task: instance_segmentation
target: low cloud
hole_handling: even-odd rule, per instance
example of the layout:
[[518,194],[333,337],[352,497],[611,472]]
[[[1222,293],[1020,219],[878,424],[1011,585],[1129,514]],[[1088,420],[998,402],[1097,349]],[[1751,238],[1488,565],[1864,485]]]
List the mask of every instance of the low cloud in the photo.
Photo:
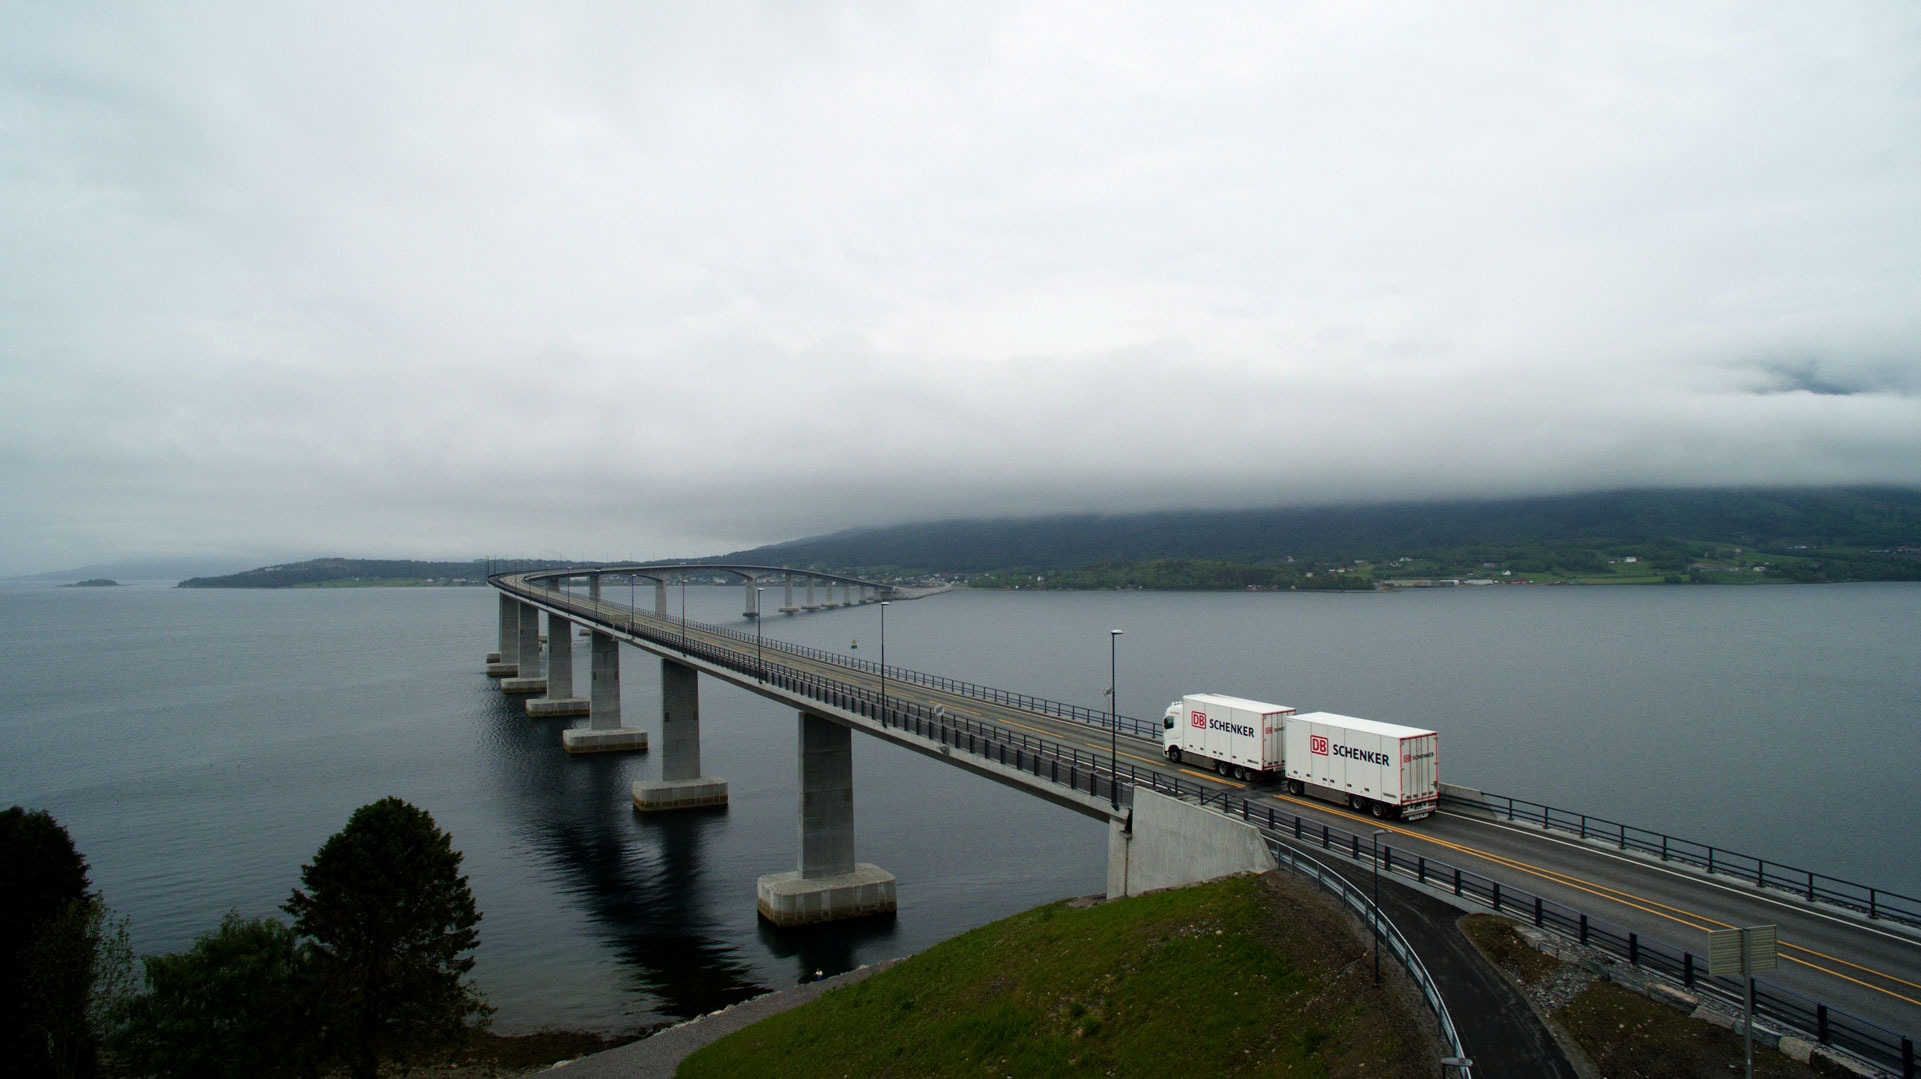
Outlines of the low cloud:
[[508,8],[338,6],[310,11],[211,2],[153,15],[54,7],[14,13],[0,42],[0,347],[8,384],[0,574],[148,553],[671,556],[711,553],[855,525],[956,516],[1522,494],[1635,485],[1921,483],[1921,139],[1921,13],[1872,3],[1759,13],[1740,5],[1536,12],[1476,8],[1062,5]]

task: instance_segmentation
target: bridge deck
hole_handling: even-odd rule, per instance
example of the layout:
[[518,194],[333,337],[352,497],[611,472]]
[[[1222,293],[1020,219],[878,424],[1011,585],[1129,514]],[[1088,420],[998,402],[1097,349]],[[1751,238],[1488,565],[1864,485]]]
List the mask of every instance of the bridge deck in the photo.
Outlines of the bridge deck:
[[[1119,781],[1204,797],[1296,843],[1351,853],[1358,835],[1361,862],[1369,862],[1372,831],[1386,828],[1391,869],[1413,875],[1422,864],[1441,865],[1567,906],[1647,939],[1705,955],[1705,930],[1770,923],[1780,925],[1781,968],[1763,980],[1908,1037],[1921,1028],[1921,934],[1907,926],[1876,922],[1770,890],[1765,892],[1685,867],[1660,863],[1540,829],[1448,809],[1416,824],[1377,820],[1333,805],[1244,784],[1165,761],[1157,742],[1125,732],[1118,735]],[[889,676],[885,689],[890,709],[909,709],[1024,752],[1047,755],[1106,776],[1110,734],[1103,726]],[[757,678],[753,642],[714,627],[682,623],[618,605],[524,586],[523,598],[604,627],[642,631],[638,646],[679,659],[703,649],[747,658],[746,671],[726,669],[713,672],[749,689],[779,697]],[[872,710],[881,679],[869,668],[766,639],[759,655],[768,678],[806,679],[809,686],[837,685]],[[1098,779],[1073,808],[1090,813],[1089,797],[1105,802],[1107,792]],[[1530,921],[1531,908],[1503,908],[1518,920]]]

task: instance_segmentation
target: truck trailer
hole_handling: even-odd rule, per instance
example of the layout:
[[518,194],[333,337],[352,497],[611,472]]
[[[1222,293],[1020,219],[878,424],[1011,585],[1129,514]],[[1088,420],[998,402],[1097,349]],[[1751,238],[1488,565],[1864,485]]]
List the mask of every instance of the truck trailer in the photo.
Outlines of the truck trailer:
[[1431,814],[1438,804],[1437,732],[1325,712],[1299,713],[1295,708],[1218,694],[1189,694],[1169,704],[1163,718],[1163,752],[1169,761],[1210,768],[1221,776],[1257,783],[1279,778],[1287,792],[1332,801],[1378,817],[1416,820]]
[[1431,814],[1438,804],[1437,732],[1324,712],[1288,715],[1283,734],[1284,782],[1288,792],[1335,801],[1377,816],[1416,820]]
[[1218,694],[1192,694],[1170,703],[1163,719],[1163,750],[1167,758],[1177,764],[1190,757],[1195,765],[1212,768],[1217,774],[1245,781],[1261,782],[1279,776],[1283,766],[1282,723],[1296,710],[1289,707]]

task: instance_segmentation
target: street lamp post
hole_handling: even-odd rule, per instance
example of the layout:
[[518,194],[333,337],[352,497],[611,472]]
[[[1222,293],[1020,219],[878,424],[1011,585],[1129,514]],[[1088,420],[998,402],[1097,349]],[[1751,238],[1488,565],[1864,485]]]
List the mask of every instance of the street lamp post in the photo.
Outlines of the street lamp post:
[[687,651],[687,626],[686,603],[686,580],[683,574],[679,580],[679,586],[681,606],[681,641],[684,656]]
[[890,602],[883,600],[880,604],[880,716],[884,726],[886,721],[886,677],[887,673],[886,654],[886,610]]
[[1372,921],[1373,931],[1374,969],[1373,976],[1375,984],[1379,982],[1380,935],[1379,879],[1380,855],[1382,850],[1381,838],[1391,833],[1383,829],[1374,829],[1373,834],[1373,901]]
[[762,598],[765,589],[757,586],[755,590],[756,596],[756,648],[757,676],[760,681],[765,682],[764,667],[764,661],[762,651],[762,630],[761,625],[764,620],[758,616],[763,607]]
[[1117,702],[1117,639],[1124,631],[1114,628],[1110,633],[1110,688],[1109,692],[1110,710],[1110,805],[1113,810],[1118,811],[1117,724],[1118,713]]

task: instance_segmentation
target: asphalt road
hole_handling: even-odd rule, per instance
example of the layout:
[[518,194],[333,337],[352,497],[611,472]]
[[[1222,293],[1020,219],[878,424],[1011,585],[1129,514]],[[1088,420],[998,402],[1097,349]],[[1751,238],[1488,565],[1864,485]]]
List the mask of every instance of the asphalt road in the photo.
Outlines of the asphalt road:
[[[1912,1038],[1921,1035],[1921,932],[1771,890],[1764,892],[1729,878],[1616,850],[1611,845],[1450,809],[1418,822],[1383,821],[1317,800],[1244,784],[1165,760],[1158,744],[1122,733],[1116,740],[1116,763],[1220,791],[1232,792],[1284,815],[1289,832],[1296,815],[1311,832],[1321,824],[1365,836],[1383,827],[1397,862],[1424,857],[1561,903],[1650,939],[1705,956],[1707,930],[1775,923],[1781,940],[1781,968],[1761,979]],[[1104,759],[1109,751],[1109,731],[1090,724],[991,702],[889,676],[886,687],[888,699],[915,703],[1007,732],[1044,738]],[[822,657],[801,655],[768,638],[759,651],[764,662],[870,689],[879,689],[876,674]],[[755,642],[695,626],[686,627],[688,639],[753,654]],[[640,621],[679,634],[680,623],[641,612]],[[601,614],[615,621],[630,617],[625,606],[602,603]],[[1428,893],[1451,899],[1451,887],[1436,887]],[[752,676],[729,679],[752,689]],[[1527,909],[1509,912],[1526,919]]]

